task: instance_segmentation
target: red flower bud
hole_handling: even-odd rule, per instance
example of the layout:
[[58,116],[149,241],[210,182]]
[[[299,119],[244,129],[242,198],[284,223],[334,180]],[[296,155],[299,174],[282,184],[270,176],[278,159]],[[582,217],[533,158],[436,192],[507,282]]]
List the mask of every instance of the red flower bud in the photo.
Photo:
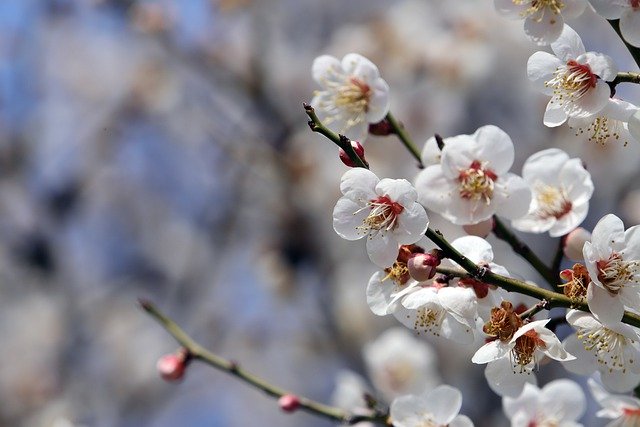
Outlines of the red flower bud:
[[436,268],[440,263],[441,260],[437,252],[423,254],[421,253],[415,255],[408,260],[407,266],[411,277],[419,282],[428,280],[434,277],[436,273]]
[[[339,150],[339,155],[340,159],[346,166],[351,167],[356,167],[356,165],[341,147]],[[362,145],[357,141],[351,141],[351,145],[358,156],[366,163],[364,155],[364,149]]]
[[179,381],[184,375],[186,367],[186,361],[183,353],[179,353],[177,354],[168,354],[161,357],[157,362],[156,366],[162,378],[167,381]]
[[285,394],[279,398],[278,403],[281,409],[286,412],[294,412],[300,406],[300,402],[299,398],[295,395],[289,394]]

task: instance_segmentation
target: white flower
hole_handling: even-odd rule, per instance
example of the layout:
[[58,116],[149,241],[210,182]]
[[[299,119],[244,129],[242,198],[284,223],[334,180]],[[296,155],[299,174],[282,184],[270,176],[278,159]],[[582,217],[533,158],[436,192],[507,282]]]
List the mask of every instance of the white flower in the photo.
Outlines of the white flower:
[[[464,236],[455,240],[451,243],[454,248],[477,265],[487,268],[494,273],[504,276],[509,277],[509,273],[503,266],[493,263],[494,254],[491,245],[485,239],[475,236]],[[458,286],[465,287],[473,289],[477,299],[477,305],[478,315],[484,319],[488,318],[492,308],[499,305],[506,296],[506,292],[500,288],[496,287],[473,278],[466,278],[462,279],[454,279],[454,283]]]
[[333,221],[334,229],[343,239],[356,240],[367,236],[366,246],[368,254],[372,262],[383,268],[391,266],[396,259],[399,245],[414,243],[421,239],[428,227],[428,218],[424,208],[416,202],[417,193],[408,181],[401,179],[387,179],[379,180],[375,174],[363,168],[355,168],[346,172],[342,177],[340,187],[343,197],[338,200],[333,212]]
[[437,369],[437,356],[430,344],[416,338],[404,328],[400,327],[388,330],[374,341],[365,345],[363,349],[363,357],[372,383],[387,401],[406,394],[419,394],[432,389],[441,382]]
[[552,148],[534,154],[527,159],[523,167],[522,176],[532,189],[533,195],[528,214],[522,218],[512,221],[512,226],[521,231],[536,233],[542,233],[548,231],[551,237],[557,237],[567,234],[579,225],[585,218],[588,212],[589,202],[594,189],[590,174],[586,170],[578,158],[571,159],[563,150]]
[[605,390],[594,380],[591,377],[588,382],[592,394],[594,398],[602,408],[596,415],[601,418],[608,418],[613,420],[604,427],[634,427],[640,425],[640,399],[631,396],[610,394]]
[[598,14],[608,19],[619,19],[620,30],[625,41],[634,46],[640,47],[640,2],[637,0],[590,0],[590,2]]
[[630,326],[619,322],[613,325],[604,325],[591,314],[571,309],[567,314],[567,321],[577,332],[567,337],[563,342],[567,350],[576,356],[575,360],[563,362],[565,369],[578,374],[589,375],[598,371],[604,384],[613,391],[624,392],[633,389],[640,381],[640,350],[638,346],[637,330]]
[[530,322],[519,327],[510,340],[496,339],[486,344],[477,351],[472,358],[472,362],[478,364],[486,363],[485,376],[491,389],[501,396],[518,396],[527,382],[535,383],[536,381],[533,369],[542,357],[546,356],[559,361],[571,360],[575,358],[566,351],[554,333],[550,330],[544,327],[549,319]]
[[628,120],[628,125],[627,129],[632,137],[637,141],[640,141],[640,110],[636,110],[631,116]]
[[397,398],[392,402],[390,409],[390,416],[392,423],[396,427],[473,427],[473,424],[469,418],[462,415],[458,415],[462,404],[462,395],[459,390],[447,385],[442,385],[421,396],[410,395]]
[[[357,415],[372,415],[372,410],[367,407],[367,403],[364,398],[365,394],[370,394],[371,392],[365,381],[360,375],[348,370],[340,370],[336,376],[336,384],[331,396],[331,401],[333,405]],[[374,424],[369,422],[362,422],[353,425],[360,427],[374,427]]]
[[511,427],[545,426],[562,427],[579,427],[583,425],[576,422],[583,414],[586,408],[586,401],[584,393],[581,388],[576,382],[565,379],[561,379],[550,382],[541,389],[529,383],[525,384],[522,394],[515,398],[505,396],[502,401],[504,411],[511,421]]
[[480,128],[472,135],[461,135],[445,139],[440,163],[429,166],[417,175],[416,182],[420,202],[428,208],[442,215],[448,220],[458,225],[475,224],[487,219],[496,213],[512,219],[526,215],[531,198],[531,193],[525,181],[521,178],[508,172],[514,160],[514,146],[508,135],[498,127],[489,125]]
[[638,112],[638,107],[628,102],[615,98],[610,98],[604,108],[596,115],[583,118],[581,117],[569,117],[568,124],[570,128],[574,129],[577,137],[582,138],[588,142],[592,142],[605,146],[607,143],[620,141],[625,146],[631,141],[640,141],[640,132],[635,136],[632,127],[634,113]]
[[553,127],[558,126],[565,122],[568,117],[588,117],[600,112],[606,105],[611,93],[610,87],[605,81],[612,81],[617,73],[617,69],[611,58],[603,54],[586,51],[580,38],[574,30],[566,25],[561,35],[555,42],[551,43],[551,48],[555,55],[540,51],[533,54],[528,60],[527,69],[528,76],[544,94],[552,95],[545,112],[543,121],[546,126]]
[[354,140],[363,141],[367,136],[369,123],[377,123],[385,117],[389,110],[389,88],[386,82],[380,77],[378,69],[372,62],[358,54],[352,53],[347,55],[340,61],[333,56],[323,55],[318,57],[313,61],[312,72],[313,78],[323,89],[316,91],[311,104],[315,109],[319,118],[325,125]]
[[413,329],[418,333],[428,333],[450,339],[457,342],[467,344],[473,342],[474,336],[476,312],[476,297],[472,290],[459,287],[426,286],[415,288],[404,297],[402,304],[407,310],[393,312],[397,319],[406,326]]
[[587,290],[587,299],[591,312],[602,322],[608,324],[614,324],[622,319],[625,308],[640,313],[640,226],[634,226],[625,231],[622,220],[613,214],[608,214],[599,221],[593,229],[591,241],[584,244],[583,251],[585,262],[591,281]]
[[556,40],[560,35],[564,25],[564,21],[563,17],[575,17],[581,14],[585,10],[586,4],[586,0],[493,0],[497,11],[509,17],[516,19],[525,19],[524,26],[525,32],[531,40],[541,45],[546,45]]

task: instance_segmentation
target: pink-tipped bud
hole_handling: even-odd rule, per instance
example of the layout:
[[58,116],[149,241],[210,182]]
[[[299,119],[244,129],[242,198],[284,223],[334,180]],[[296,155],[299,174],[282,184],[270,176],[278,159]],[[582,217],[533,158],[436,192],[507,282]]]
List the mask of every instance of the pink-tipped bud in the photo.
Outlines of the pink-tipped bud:
[[463,228],[465,232],[469,235],[477,236],[479,237],[486,238],[490,234],[494,227],[495,223],[493,217],[488,219],[480,222],[476,224],[464,225]]
[[[339,155],[340,159],[346,166],[351,167],[356,167],[356,165],[341,147],[339,150]],[[364,149],[362,145],[357,141],[351,141],[351,145],[358,156],[366,163],[364,155]]]
[[573,280],[573,269],[563,269],[559,274],[560,278],[564,281],[568,282]]
[[436,273],[436,268],[440,263],[441,259],[438,252],[433,252],[431,253],[420,253],[415,255],[408,260],[407,265],[410,276],[414,279],[420,282],[428,280],[434,277]]
[[161,357],[157,362],[156,366],[162,378],[167,381],[177,381],[183,378],[186,367],[184,354],[180,353],[178,354],[168,354]]
[[583,228],[579,227],[569,233],[564,239],[564,253],[566,257],[574,261],[583,261],[583,247],[586,242],[591,240],[591,233]]
[[300,402],[299,398],[295,395],[289,394],[285,394],[279,398],[278,403],[281,409],[286,412],[293,412],[299,408]]
[[369,133],[373,135],[380,136],[385,136],[389,135],[393,133],[393,128],[387,119],[384,119],[377,123],[373,123],[369,125]]

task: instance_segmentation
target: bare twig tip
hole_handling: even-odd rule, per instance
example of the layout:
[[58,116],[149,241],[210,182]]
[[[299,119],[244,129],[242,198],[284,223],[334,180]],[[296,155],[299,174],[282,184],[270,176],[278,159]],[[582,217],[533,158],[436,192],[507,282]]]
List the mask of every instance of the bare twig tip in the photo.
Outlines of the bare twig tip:
[[148,311],[152,310],[153,306],[152,302],[148,300],[143,298],[139,298],[138,300],[138,304],[146,311]]

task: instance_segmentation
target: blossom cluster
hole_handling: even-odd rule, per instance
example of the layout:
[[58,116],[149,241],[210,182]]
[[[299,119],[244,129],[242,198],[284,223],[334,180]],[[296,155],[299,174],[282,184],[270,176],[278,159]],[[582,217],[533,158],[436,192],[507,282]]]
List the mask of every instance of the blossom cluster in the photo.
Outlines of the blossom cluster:
[[[587,216],[594,186],[585,162],[556,147],[534,153],[525,161],[520,175],[512,171],[516,152],[511,137],[498,126],[486,125],[472,133],[442,138],[438,134],[424,143],[420,158],[421,169],[412,180],[380,178],[368,169],[354,167],[341,176],[341,196],[332,212],[335,233],[347,240],[365,239],[368,257],[380,269],[371,276],[366,289],[366,300],[375,316],[391,315],[415,333],[467,345],[473,352],[471,363],[486,364],[485,376],[491,390],[503,397],[504,410],[514,425],[575,425],[585,409],[584,393],[575,382],[560,379],[538,389],[536,373],[547,360],[559,361],[569,372],[597,377],[602,384],[589,380],[593,395],[604,408],[599,415],[628,422],[627,417],[639,415],[637,399],[609,394],[631,392],[640,382],[640,330],[623,321],[626,315],[640,315],[640,225],[626,229],[621,219],[612,214],[604,215],[591,232],[579,227]],[[552,53],[541,51],[532,54],[525,69],[534,86],[550,98],[541,120],[548,128],[566,124],[588,140],[604,145],[615,140],[640,141],[640,114],[636,106],[613,95],[619,70],[610,56],[586,50],[580,37],[563,19],[577,16],[590,6],[586,0],[556,1],[494,0],[497,11],[524,20],[525,33],[540,46],[549,45]],[[389,135],[389,88],[372,62],[357,54],[349,54],[341,60],[325,55],[315,59],[312,76],[321,86],[311,104],[329,127],[346,136],[358,139],[356,155],[364,159],[363,142],[368,133]],[[509,220],[512,228],[525,233],[546,233],[562,241],[566,258],[577,261],[570,269],[560,271],[556,284],[546,276],[548,283],[571,302],[564,318],[548,318],[549,301],[506,291],[485,274],[524,283],[505,266],[495,263],[493,247],[486,239],[501,218]],[[390,415],[395,426],[471,425],[469,418],[459,416],[461,393],[450,386],[441,386],[422,395],[392,396]],[[640,46],[640,5],[636,1],[592,1],[591,5],[606,19],[619,19],[621,35],[629,45]],[[428,239],[430,218],[440,218],[464,229],[467,234],[435,249]],[[574,331],[561,339],[554,332],[559,321],[569,324]],[[539,286],[528,281],[525,290]],[[468,261],[476,268],[470,271]]]

